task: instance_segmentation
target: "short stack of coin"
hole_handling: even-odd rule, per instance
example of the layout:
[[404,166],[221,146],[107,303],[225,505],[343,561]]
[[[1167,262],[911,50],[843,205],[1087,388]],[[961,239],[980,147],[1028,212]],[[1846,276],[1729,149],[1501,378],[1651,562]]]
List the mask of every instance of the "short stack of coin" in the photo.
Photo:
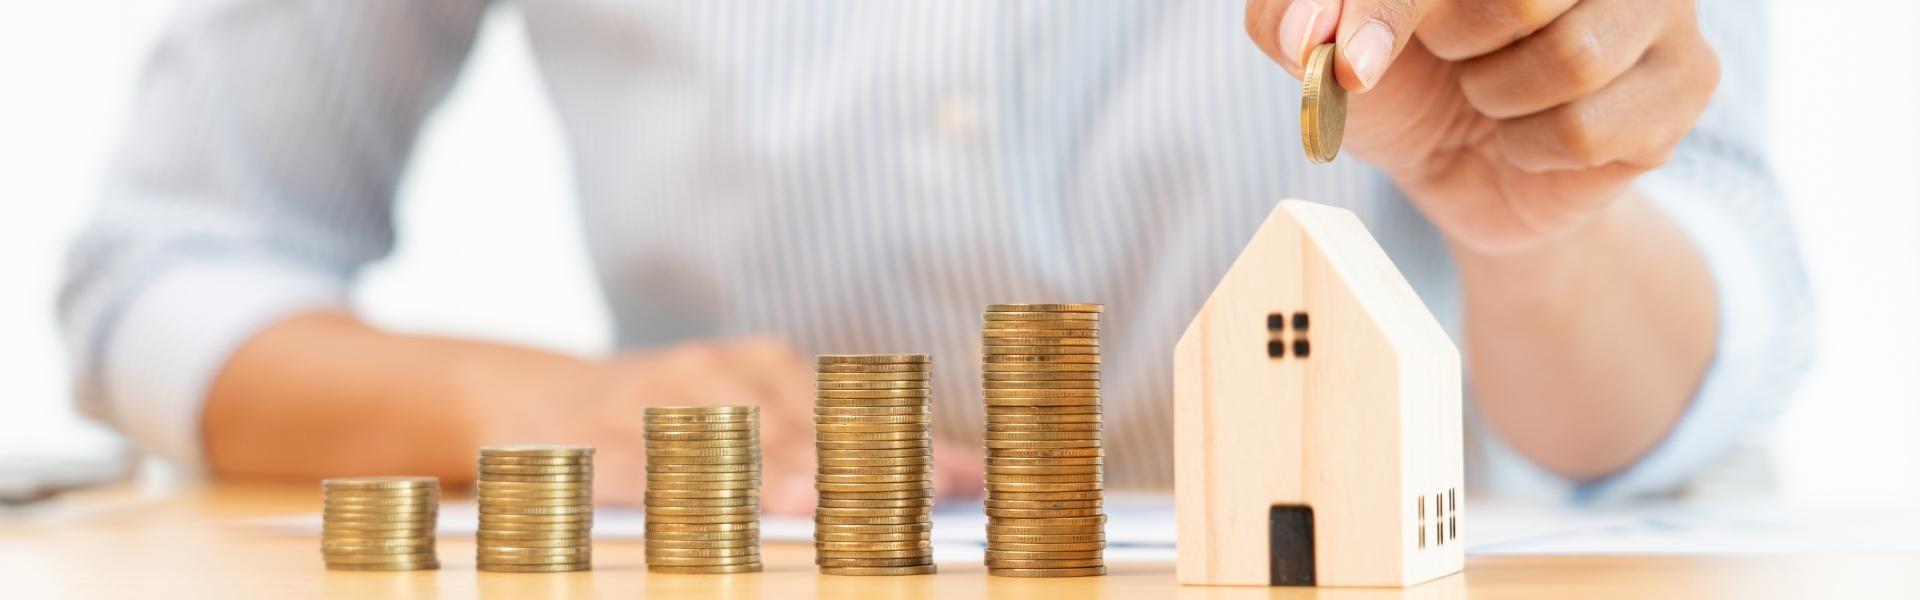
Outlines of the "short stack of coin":
[[825,355],[817,358],[816,442],[819,466],[816,481],[819,499],[815,515],[816,561],[824,575],[921,575],[935,573],[930,542],[931,512],[933,507],[930,394],[930,358],[925,355]]
[[987,567],[992,575],[1027,577],[1068,577],[1106,574],[1103,559],[1105,518],[1103,507],[1099,332],[1100,304],[993,304],[983,313],[983,393],[986,407]]
[[327,568],[335,570],[386,571],[437,569],[439,565],[435,548],[435,533],[440,495],[437,479],[430,477],[368,477],[327,479],[322,481],[323,501],[321,549]]
[[479,522],[476,535],[477,569],[494,572],[551,572],[582,571],[591,569],[592,483],[593,447],[528,445],[481,448],[479,457],[477,495]]
[[758,407],[715,406],[707,407],[652,407],[645,410],[644,423],[647,459],[646,518],[646,560],[650,570],[657,573],[710,574],[757,572],[762,570],[759,549],[759,489],[761,481]]

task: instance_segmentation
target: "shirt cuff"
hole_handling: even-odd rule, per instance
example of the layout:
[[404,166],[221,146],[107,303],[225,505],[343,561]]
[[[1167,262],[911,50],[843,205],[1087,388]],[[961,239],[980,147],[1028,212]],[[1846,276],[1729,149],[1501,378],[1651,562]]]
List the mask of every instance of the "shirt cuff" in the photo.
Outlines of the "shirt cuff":
[[177,264],[128,298],[98,351],[98,387],[109,421],[147,450],[190,469],[203,466],[201,420],[204,398],[214,379],[237,348],[267,326],[304,311],[345,306],[345,284],[329,275],[285,262],[268,259],[223,260]]

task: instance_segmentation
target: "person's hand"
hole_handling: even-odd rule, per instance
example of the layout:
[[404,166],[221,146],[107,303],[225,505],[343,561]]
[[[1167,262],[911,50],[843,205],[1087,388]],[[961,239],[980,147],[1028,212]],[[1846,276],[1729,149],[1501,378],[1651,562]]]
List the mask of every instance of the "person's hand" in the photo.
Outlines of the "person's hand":
[[[624,354],[605,361],[532,364],[511,373],[478,373],[472,396],[478,399],[474,408],[485,443],[533,442],[585,444],[595,446],[595,499],[607,503],[640,505],[645,497],[645,463],[643,413],[645,406],[760,405],[760,440],[763,465],[762,508],[771,514],[802,515],[810,512],[815,500],[812,362],[776,338],[758,337],[748,339],[704,341]],[[945,491],[969,486],[978,491],[982,461],[977,453],[936,443],[936,486]]]
[[1350,91],[1343,149],[1385,171],[1452,242],[1482,253],[1514,251],[1568,233],[1620,196],[1635,176],[1663,164],[1705,108],[1719,78],[1719,61],[1698,30],[1693,1],[1679,0],[1249,0],[1246,15],[1247,34],[1271,58],[1299,78],[1302,62],[1313,46],[1339,39],[1335,76]]

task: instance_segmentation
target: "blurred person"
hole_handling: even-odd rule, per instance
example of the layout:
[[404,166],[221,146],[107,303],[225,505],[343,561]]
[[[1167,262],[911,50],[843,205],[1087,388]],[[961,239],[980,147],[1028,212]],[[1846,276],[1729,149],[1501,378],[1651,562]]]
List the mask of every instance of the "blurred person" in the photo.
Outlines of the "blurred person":
[[[77,368],[78,402],[155,453],[220,477],[286,479],[389,473],[435,474],[452,484],[471,480],[476,446],[515,441],[596,445],[598,498],[636,504],[643,493],[642,406],[751,403],[762,406],[767,510],[796,514],[811,505],[811,353],[926,352],[934,355],[938,486],[951,495],[980,489],[977,319],[988,302],[1103,302],[1109,488],[1166,489],[1172,480],[1169,354],[1176,337],[1277,198],[1299,197],[1355,210],[1463,348],[1469,384],[1470,476],[1483,487],[1512,472],[1573,498],[1631,497],[1677,491],[1777,408],[1805,364],[1807,296],[1789,220],[1763,154],[1765,9],[1734,1],[1599,0],[1253,0],[1249,2],[527,2],[519,5],[538,66],[570,145],[588,246],[617,327],[615,354],[587,358],[487,342],[385,332],[356,319],[346,298],[359,270],[393,248],[392,202],[420,126],[453,85],[490,4],[479,0],[230,0],[187,3],[154,52],[95,220],[74,245],[60,306]],[[1338,39],[1337,77],[1352,94],[1343,160],[1320,167],[1304,162],[1296,116],[1300,62],[1314,45]]]

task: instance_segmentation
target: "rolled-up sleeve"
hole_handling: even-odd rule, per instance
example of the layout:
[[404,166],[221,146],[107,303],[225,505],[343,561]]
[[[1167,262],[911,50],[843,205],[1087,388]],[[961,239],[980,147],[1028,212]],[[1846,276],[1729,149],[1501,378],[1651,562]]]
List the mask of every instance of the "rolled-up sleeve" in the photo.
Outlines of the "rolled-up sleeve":
[[[1592,483],[1563,486],[1574,501],[1602,501],[1673,492],[1680,489],[1757,428],[1768,423],[1780,412],[1812,360],[1812,305],[1789,208],[1764,151],[1768,113],[1766,98],[1767,38],[1766,7],[1736,0],[1710,0],[1699,3],[1702,29],[1722,61],[1722,81],[1711,104],[1694,130],[1683,140],[1669,164],[1641,178],[1636,187],[1686,232],[1710,268],[1718,302],[1719,326],[1713,359],[1686,411],[1661,443],[1625,471]],[[1495,469],[1512,474],[1521,458],[1497,440],[1488,445]]]
[[204,394],[233,351],[262,328],[299,311],[345,307],[349,282],[360,267],[392,249],[391,201],[419,125],[456,76],[487,6],[480,0],[393,2],[376,0],[220,1],[190,3],[176,15],[148,61],[125,132],[108,172],[98,211],[70,249],[59,309],[74,371],[74,390],[81,409],[124,432],[149,451],[190,466],[201,462],[200,418]]

